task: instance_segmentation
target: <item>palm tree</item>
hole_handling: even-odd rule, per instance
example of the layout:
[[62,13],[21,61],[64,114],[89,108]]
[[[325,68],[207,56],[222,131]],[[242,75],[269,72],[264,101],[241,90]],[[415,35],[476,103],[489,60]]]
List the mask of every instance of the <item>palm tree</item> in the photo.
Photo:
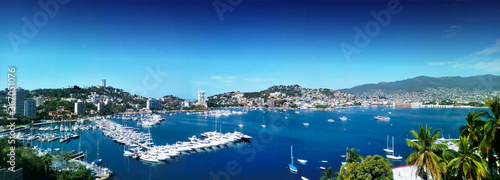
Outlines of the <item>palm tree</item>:
[[500,138],[495,138],[500,136],[500,106],[499,97],[497,96],[492,99],[485,99],[485,105],[490,109],[491,113],[485,111],[484,113],[487,119],[487,121],[484,126],[484,135],[479,145],[480,155],[487,160],[488,165],[488,169],[491,177],[496,178],[498,165],[497,164],[497,159],[495,155],[498,152],[500,152]]
[[363,156],[359,155],[359,150],[354,148],[348,148],[347,151],[348,154],[347,163],[352,163],[357,161],[358,160],[363,160],[364,158]]
[[45,169],[46,174],[48,170],[52,165],[52,155],[48,154],[44,154],[46,155],[42,156],[42,161],[44,165]]
[[63,159],[65,164],[71,159],[70,154],[70,152],[66,152],[68,153],[64,153],[62,156]]
[[445,144],[437,143],[435,142],[439,137],[440,130],[439,129],[435,131],[431,134],[432,128],[425,126],[425,128],[419,125],[419,133],[416,133],[413,129],[409,132],[417,139],[416,143],[408,139],[407,140],[407,145],[413,147],[414,152],[406,157],[406,162],[409,164],[414,164],[417,168],[417,175],[423,176],[425,172],[428,179],[430,174],[434,179],[438,180],[442,179],[442,175],[446,173],[446,163],[442,157],[440,156],[442,151],[449,148]]
[[456,169],[458,174],[457,174],[459,178],[464,179],[486,179],[488,176],[487,166],[485,161],[480,156],[476,154],[476,147],[470,141],[470,136],[460,136],[459,141],[454,143],[459,147],[459,151],[455,153],[455,157],[451,160],[449,162],[447,167],[452,169]]
[[482,111],[478,111],[476,112],[468,113],[466,118],[467,124],[459,128],[461,137],[462,136],[470,136],[470,140],[473,145],[477,147],[481,141],[483,137],[483,130],[485,123],[480,117],[486,114]]
[[333,174],[332,173],[332,167],[330,167],[324,171],[321,172],[322,176],[323,175],[320,180],[333,180],[333,176],[336,172]]

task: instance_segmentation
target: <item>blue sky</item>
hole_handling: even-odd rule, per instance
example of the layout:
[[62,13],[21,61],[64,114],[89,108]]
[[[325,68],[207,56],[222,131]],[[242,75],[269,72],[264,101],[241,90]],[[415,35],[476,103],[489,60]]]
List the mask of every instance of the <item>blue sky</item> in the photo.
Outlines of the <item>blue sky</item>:
[[[0,1],[0,74],[7,75],[7,68],[13,66],[17,68],[17,85],[28,89],[69,87],[73,85],[86,86],[100,85],[102,78],[106,78],[108,85],[144,96],[156,97],[171,94],[186,98],[196,98],[197,90],[204,90],[210,95],[231,91],[259,91],[275,84],[297,84],[309,88],[321,88],[340,89],[368,83],[395,81],[423,75],[430,76],[470,76],[488,74],[500,75],[500,2],[488,1],[471,2],[465,1],[400,1],[400,12],[392,14],[389,22],[385,16],[380,16],[388,23],[383,27],[369,12],[388,11],[388,1],[244,1],[231,7],[227,1],[83,1],[72,0],[65,4],[58,4],[57,12],[49,5],[49,14],[35,1]],[[361,47],[354,42],[357,35],[356,26],[367,36],[370,42]],[[347,58],[341,47],[342,42],[355,47],[359,53],[354,53]],[[233,10],[224,12],[221,20],[213,2],[220,2],[218,7],[229,7]],[[27,29],[23,17],[36,28],[36,33]],[[0,78],[1,89],[7,87],[7,78]],[[368,35],[365,29],[368,25],[372,36]],[[42,0],[41,2],[57,2],[50,0]]]

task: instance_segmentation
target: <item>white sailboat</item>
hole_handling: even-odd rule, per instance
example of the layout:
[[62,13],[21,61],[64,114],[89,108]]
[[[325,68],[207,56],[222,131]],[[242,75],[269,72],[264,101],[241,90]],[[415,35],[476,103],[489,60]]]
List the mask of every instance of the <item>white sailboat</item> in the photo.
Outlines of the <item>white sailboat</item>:
[[95,165],[99,165],[102,161],[102,159],[99,159],[99,138],[97,141],[97,159],[96,159],[90,164]]
[[389,149],[388,142],[389,144],[389,135],[387,135],[387,146],[384,150],[383,148],[384,151],[389,153],[393,153],[395,151],[393,149]]
[[241,116],[240,118],[240,124],[237,126],[241,127],[245,127],[244,126],[241,121]]
[[264,129],[265,128],[267,127],[265,123],[265,117],[263,120],[263,124],[261,125]]
[[291,164],[289,164],[289,166],[290,172],[295,173],[299,172],[298,171],[297,169],[293,164],[293,146],[291,146]]
[[394,151],[394,137],[392,137],[392,150],[393,150],[392,154],[387,154],[386,157],[390,159],[399,160],[403,159],[402,158],[402,156],[398,155],[399,156],[395,156]]

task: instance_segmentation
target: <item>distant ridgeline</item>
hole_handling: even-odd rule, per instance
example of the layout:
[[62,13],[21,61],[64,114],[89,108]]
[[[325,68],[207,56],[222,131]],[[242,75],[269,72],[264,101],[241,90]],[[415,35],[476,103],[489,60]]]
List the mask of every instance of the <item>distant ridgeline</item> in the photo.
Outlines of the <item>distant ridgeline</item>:
[[433,77],[421,76],[409,79],[399,81],[391,82],[382,82],[375,84],[367,84],[356,86],[352,88],[348,89],[342,89],[341,91],[350,93],[361,94],[367,92],[378,90],[389,91],[404,91],[409,92],[422,91],[429,88],[439,89],[440,88],[457,89],[461,89],[464,91],[500,91],[500,76],[490,75],[480,75],[482,76],[460,77],[456,76],[452,77]]
[[408,96],[408,92],[417,99],[412,99],[416,102],[422,102],[436,100],[463,102],[483,102],[486,97],[492,97],[500,93],[500,76],[490,75],[480,75],[482,76],[460,77],[456,76],[452,77],[433,77],[421,76],[409,79],[392,82],[382,82],[375,84],[367,84],[361,85],[348,89],[342,89],[341,91],[355,94],[362,97],[382,97],[386,98],[393,97],[403,98],[403,96]]

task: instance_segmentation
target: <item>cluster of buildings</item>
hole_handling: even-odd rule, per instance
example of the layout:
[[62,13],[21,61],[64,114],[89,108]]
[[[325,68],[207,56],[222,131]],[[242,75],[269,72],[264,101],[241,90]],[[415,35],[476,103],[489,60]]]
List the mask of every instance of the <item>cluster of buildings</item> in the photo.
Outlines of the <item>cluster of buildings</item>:
[[25,90],[21,88],[17,88],[13,94],[14,94],[13,99],[15,102],[15,108],[13,109],[13,113],[23,115],[27,117],[32,117],[36,115],[36,107],[43,104],[44,103],[44,99],[39,97],[37,98],[26,98],[26,90]]
[[[103,110],[104,105],[115,100],[114,98],[106,96],[102,96],[94,92],[93,92],[84,100],[75,98],[75,94],[71,94],[71,98],[60,98],[62,100],[70,102],[74,102],[74,111],[72,112],[65,110],[62,106],[55,111],[47,112],[51,116],[57,116],[62,114],[77,115],[85,115],[85,103],[89,103],[93,104],[97,106],[97,111]],[[37,111],[36,108],[44,104],[47,100],[51,100],[51,98],[41,96],[29,98],[27,96],[28,92],[21,88],[16,88],[13,99],[15,100],[15,109],[13,109],[14,114],[18,114],[23,115],[27,117],[31,117],[35,116]],[[102,79],[102,88],[106,87],[106,79]],[[94,111],[90,113],[95,113]]]
[[393,105],[403,103],[412,103],[416,106],[415,104],[427,105],[431,104],[441,106],[439,102],[447,101],[445,102],[456,104],[468,104],[472,102],[478,103],[482,103],[485,99],[493,97],[500,94],[500,91],[478,90],[466,90],[459,88],[427,88],[420,91],[415,91],[411,92],[399,90],[397,91],[392,91],[374,90],[366,92],[360,93],[357,101],[361,102],[367,105]]
[[265,91],[257,93],[242,93],[238,91],[234,93],[227,93],[210,97],[210,99],[215,101],[220,106],[232,105],[236,104],[248,107],[257,107],[280,108],[288,108],[311,109],[316,108],[319,106],[327,108],[355,105],[356,96],[352,94],[326,89],[311,89],[303,88],[294,84],[293,86],[273,86]]
[[193,101],[185,100],[181,103],[181,108],[185,108],[195,106],[201,106],[205,108],[207,108],[207,101],[206,92],[202,90],[199,90],[198,93],[198,97],[197,101]]
[[[195,105],[200,106],[207,108],[207,103],[206,92],[202,90],[201,90],[199,91],[198,92],[198,99],[195,103],[195,101],[184,100],[180,105],[182,107],[190,107]],[[146,108],[147,110],[162,109],[162,103],[167,101],[169,99],[165,97],[162,98],[148,98],[146,102]]]
[[361,93],[357,95],[340,91],[336,91],[328,89],[311,89],[303,88],[297,85],[291,86],[273,86],[263,91],[256,93],[242,93],[238,91],[233,93],[227,93],[210,97],[210,100],[215,101],[217,105],[222,106],[238,105],[247,107],[292,108],[306,109],[323,108],[331,108],[349,106],[386,106],[417,107],[454,107],[455,105],[466,106],[472,103],[482,103],[486,98],[490,98],[500,94],[500,91],[476,90],[466,90],[458,88],[427,88],[421,91],[395,91],[373,90]]

